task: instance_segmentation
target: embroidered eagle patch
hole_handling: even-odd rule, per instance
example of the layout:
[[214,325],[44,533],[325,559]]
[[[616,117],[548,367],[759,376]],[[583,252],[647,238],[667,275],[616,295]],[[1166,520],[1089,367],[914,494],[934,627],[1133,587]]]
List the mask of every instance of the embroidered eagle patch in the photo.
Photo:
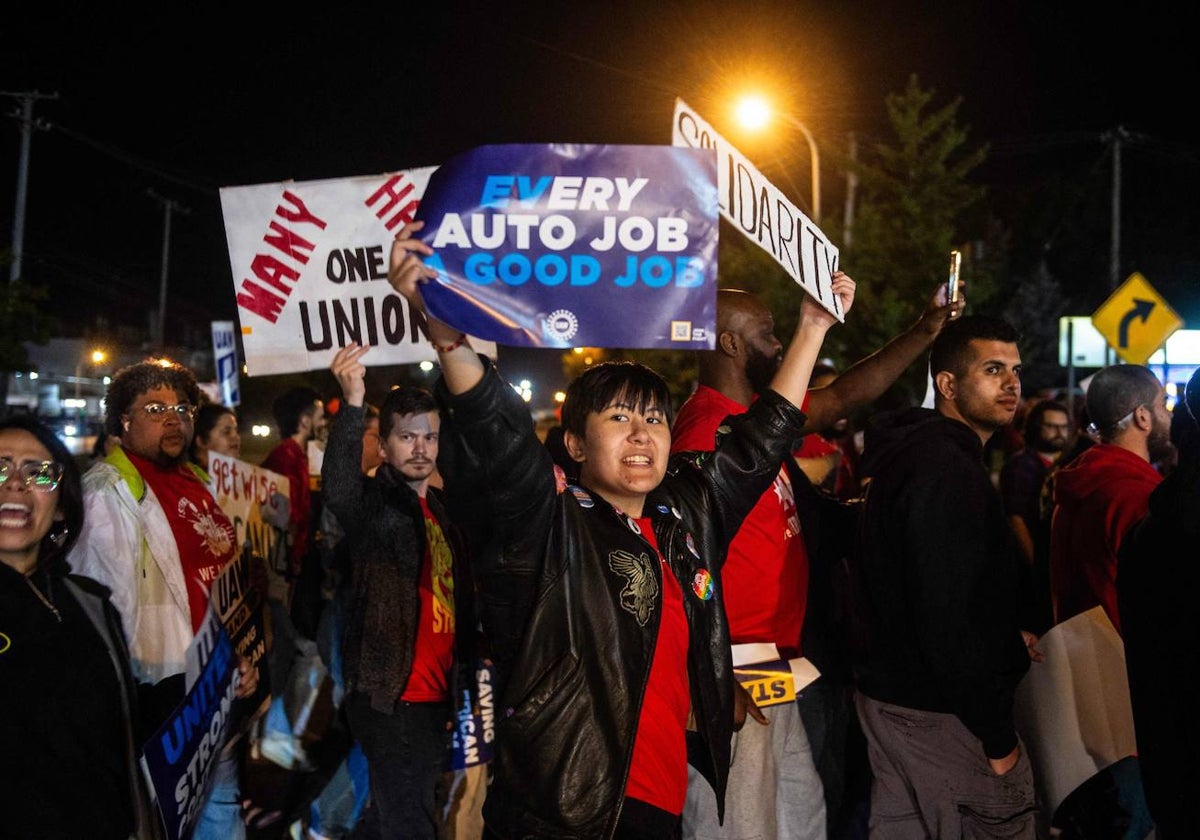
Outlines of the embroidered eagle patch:
[[619,595],[622,608],[633,615],[641,626],[645,626],[654,610],[659,588],[649,556],[644,553],[636,556],[624,550],[617,550],[609,553],[608,563],[611,570],[626,579],[626,584]]

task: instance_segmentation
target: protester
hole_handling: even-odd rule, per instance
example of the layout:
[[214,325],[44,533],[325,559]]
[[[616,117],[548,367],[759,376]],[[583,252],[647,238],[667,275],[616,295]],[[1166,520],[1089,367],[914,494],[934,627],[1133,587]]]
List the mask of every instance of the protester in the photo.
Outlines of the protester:
[[[193,435],[192,421],[201,394],[191,370],[169,359],[149,359],[120,369],[113,377],[106,395],[106,430],[121,437],[122,443],[83,477],[85,514],[82,532],[68,559],[73,570],[97,580],[112,589],[112,602],[122,619],[135,677],[142,686],[142,738],[149,736],[183,699],[188,646],[206,618],[211,581],[239,554],[233,525],[217,504],[201,474],[189,464],[188,454]],[[209,797],[201,812],[193,840],[235,840],[246,835],[241,815],[236,744],[224,744]],[[257,670],[240,658],[237,697],[249,697],[257,687]]]
[[1195,758],[1200,752],[1200,682],[1194,678],[1200,669],[1200,626],[1194,616],[1194,596],[1200,589],[1200,568],[1194,553],[1200,541],[1200,369],[1188,381],[1183,399],[1174,406],[1170,435],[1178,453],[1178,466],[1151,492],[1148,515],[1128,531],[1119,549],[1117,595],[1144,793],[1154,822],[1157,840],[1177,840],[1194,836],[1196,822],[1194,796],[1200,788],[1200,767]]
[[1101,369],[1092,379],[1086,394],[1087,411],[1101,440],[1057,472],[1054,484],[1054,500],[1049,557],[1054,618],[1057,624],[1100,604],[1118,632],[1122,629],[1116,599],[1117,552],[1128,528],[1146,515],[1151,492],[1163,478],[1152,464],[1166,455],[1170,447],[1170,413],[1166,406],[1166,391],[1153,372],[1144,366],[1120,364]]
[[1013,418],[1021,394],[1018,334],[1006,321],[973,314],[950,322],[932,343],[929,368],[936,390],[933,409],[906,408],[875,415],[867,425],[862,467],[867,484],[855,560],[859,583],[857,611],[866,633],[857,642],[858,713],[867,742],[872,773],[870,832],[878,837],[1035,837],[1035,794],[1030,760],[1015,731],[1013,708],[1014,689],[1038,653],[1031,633],[1023,637],[1018,618],[1018,568],[1001,502],[983,459],[985,442]]
[[273,402],[272,408],[280,440],[263,461],[261,466],[288,478],[291,522],[291,564],[290,577],[293,587],[284,603],[292,611],[297,627],[306,638],[315,637],[317,616],[311,614],[311,605],[293,605],[294,589],[308,555],[313,523],[313,511],[307,443],[321,435],[325,424],[324,402],[319,392],[309,386],[294,386],[279,394]]
[[[797,462],[813,484],[837,498],[847,502],[858,497],[860,490],[857,476],[859,455],[849,417],[844,415],[822,427],[813,429],[813,433],[807,434],[801,447],[795,454]],[[815,391],[831,385],[838,377],[838,370],[831,363],[822,363],[815,366],[811,390]],[[820,472],[810,470],[807,465],[810,460],[821,465]]]
[[4,815],[0,835],[8,837],[86,837],[101,840],[157,837],[157,827],[138,762],[136,688],[119,617],[104,588],[88,578],[69,574],[64,558],[80,535],[84,514],[80,473],[73,456],[49,428],[27,416],[0,420],[0,687],[0,810]]
[[[1167,408],[1165,388],[1148,368],[1138,365],[1119,364],[1106,367],[1093,376],[1086,392],[1087,413],[1100,440],[1055,473],[1049,560],[1053,616],[1057,625],[1100,605],[1116,633],[1122,633],[1117,587],[1118,552],[1128,530],[1148,513],[1150,495],[1163,479],[1152,463],[1169,454],[1171,415]],[[1136,755],[1121,756],[1075,790],[1056,810],[1055,824],[1127,824],[1129,837],[1144,837],[1152,828],[1140,773],[1140,760]],[[1126,731],[1133,722],[1126,713],[1105,707],[1109,714],[1096,724],[1104,731]],[[1108,669],[1100,674],[1105,681],[1124,676],[1120,663],[1110,660]],[[1091,658],[1091,651],[1081,650],[1076,655]]]
[[434,838],[438,833],[434,791],[445,770],[458,687],[472,684],[475,660],[473,594],[463,542],[448,518],[440,491],[430,485],[438,453],[440,420],[432,394],[417,387],[391,389],[379,410],[379,451],[384,460],[372,478],[363,474],[365,367],[361,359],[369,348],[352,344],[337,351],[330,367],[342,390],[342,404],[328,441],[322,472],[325,504],[345,530],[343,540],[352,576],[343,647],[343,675],[347,692],[345,701],[350,730],[365,752],[372,796],[363,815],[364,832],[379,837]]
[[[846,748],[851,712],[849,668],[834,637],[841,629],[833,625],[831,571],[821,566],[810,581],[810,555],[817,553],[820,511],[808,478],[789,457],[770,488],[759,499],[732,541],[722,574],[730,634],[734,645],[773,645],[785,661],[810,653],[801,635],[814,644],[811,657],[823,675],[803,692],[798,704],[774,705],[763,709],[769,729],[750,726],[736,733],[723,823],[718,822],[716,802],[708,785],[694,768],[689,769],[689,791],[683,817],[684,837],[825,838],[829,822],[840,822],[847,759]],[[783,346],[775,336],[773,315],[756,297],[744,291],[725,289],[718,291],[717,348],[701,357],[698,389],[682,406],[673,429],[672,452],[712,450],[725,417],[743,413],[767,387],[783,356]],[[804,399],[807,432],[827,427],[881,395],[928,346],[946,319],[962,309],[963,302],[944,304],[944,292],[937,293],[918,322],[879,351],[863,359],[825,387],[809,390]],[[814,605],[814,615],[806,619],[806,602]],[[812,712],[801,721],[806,702]]]
[[[667,838],[675,836],[686,796],[688,759],[684,733],[692,715],[699,743],[692,760],[713,786],[722,811],[732,728],[744,721],[745,707],[736,721],[730,644],[719,582],[726,548],[737,527],[797,444],[805,416],[799,411],[822,340],[835,318],[805,295],[796,334],[776,375],[749,411],[733,417],[714,454],[669,462],[671,396],[661,376],[636,363],[608,363],[590,368],[570,384],[563,407],[564,444],[580,468],[580,484],[568,486],[535,434],[525,404],[458,330],[429,317],[428,331],[444,372],[436,390],[444,411],[440,460],[453,500],[480,519],[473,532],[489,539],[475,562],[485,631],[494,652],[501,691],[492,782],[483,809],[488,837],[550,836]],[[419,259],[433,251],[410,235],[423,225],[419,222],[404,226],[393,245],[389,282],[420,312],[424,310],[419,284],[437,275]],[[854,282],[839,273],[832,285],[847,311],[853,299]]]
[[1049,553],[1050,521],[1041,512],[1041,494],[1048,475],[1058,462],[1071,436],[1071,424],[1066,406],[1055,401],[1042,399],[1027,412],[1023,437],[1025,446],[1005,462],[999,473],[999,486],[1002,500],[1017,547],[1024,562],[1022,573],[1027,594],[1029,618],[1025,623],[1027,629],[1039,634],[1043,633],[1053,625],[1049,576]]
[[220,403],[207,402],[197,409],[194,425],[194,435],[190,453],[191,460],[209,473],[208,453],[213,450],[220,454],[236,458],[240,457],[241,443],[236,412],[233,408]]

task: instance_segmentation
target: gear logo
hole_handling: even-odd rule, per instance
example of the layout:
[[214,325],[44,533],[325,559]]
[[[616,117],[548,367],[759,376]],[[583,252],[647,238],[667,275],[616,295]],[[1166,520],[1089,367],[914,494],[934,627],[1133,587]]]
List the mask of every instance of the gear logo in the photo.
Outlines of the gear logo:
[[568,341],[574,337],[578,330],[578,319],[570,310],[560,309],[548,314],[543,323],[545,332],[548,337],[564,341]]

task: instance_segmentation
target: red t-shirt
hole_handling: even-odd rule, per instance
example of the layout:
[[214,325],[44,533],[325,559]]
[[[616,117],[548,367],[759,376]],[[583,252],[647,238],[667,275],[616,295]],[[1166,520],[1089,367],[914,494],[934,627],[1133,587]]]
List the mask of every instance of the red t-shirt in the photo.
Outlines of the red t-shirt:
[[449,698],[447,675],[453,663],[455,633],[454,584],[452,573],[452,554],[443,531],[429,509],[426,499],[421,497],[427,540],[427,549],[423,561],[418,589],[420,601],[416,643],[412,671],[401,696],[402,700],[413,702],[439,702]]
[[[758,500],[731,543],[722,572],[723,597],[733,643],[772,643],[787,650],[799,650],[808,589],[808,556],[802,537],[793,493],[786,469],[781,469],[771,488]],[[708,386],[700,386],[681,407],[672,430],[672,452],[714,449],[717,429],[726,416],[745,412],[747,408]]]
[[179,553],[188,595],[191,621],[194,632],[198,631],[204,619],[209,600],[209,590],[213,581],[223,568],[237,556],[236,534],[232,523],[218,505],[205,484],[185,464],[164,468],[126,450],[126,454],[159,501],[171,526]]
[[660,623],[648,682],[640,711],[626,795],[675,815],[682,813],[687,787],[686,725],[690,709],[690,695],[687,666],[689,631],[683,607],[683,596],[681,586],[659,552],[650,518],[635,519],[662,569],[663,586]]
[[307,454],[295,440],[289,437],[278,444],[268,455],[260,466],[286,477],[289,483],[290,518],[295,530],[292,552],[292,576],[299,576],[301,562],[307,550],[311,518],[311,496]]

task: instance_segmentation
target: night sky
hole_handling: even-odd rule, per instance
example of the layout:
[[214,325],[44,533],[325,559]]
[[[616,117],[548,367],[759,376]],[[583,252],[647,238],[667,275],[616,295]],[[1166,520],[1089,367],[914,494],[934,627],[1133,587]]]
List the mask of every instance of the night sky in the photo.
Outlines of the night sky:
[[[35,105],[35,117],[51,128],[33,135],[23,275],[52,289],[55,310],[76,332],[103,312],[110,322],[143,325],[157,308],[163,251],[164,200],[173,204],[168,281],[168,332],[206,336],[209,320],[236,318],[218,187],[353,176],[433,164],[474,145],[511,142],[670,143],[670,115],[677,95],[734,138],[727,104],[738,89],[764,87],[811,128],[821,148],[841,147],[852,130],[863,144],[886,136],[885,95],[902,90],[911,73],[937,93],[937,106],[962,97],[958,121],[993,152],[978,178],[988,184],[994,211],[1014,230],[1014,269],[1027,274],[1042,257],[1084,307],[1095,307],[1107,295],[1111,177],[1103,135],[1120,125],[1132,134],[1124,153],[1121,277],[1139,269],[1195,327],[1200,327],[1200,238],[1191,205],[1200,179],[1200,150],[1188,128],[1198,51],[1183,42],[1190,28],[1164,13],[1076,11],[1048,2],[941,4],[862,2],[811,3],[423,3],[440,9],[365,16],[272,5],[241,20],[206,8],[189,19],[182,12],[65,14],[55,3],[13,12],[0,32],[0,91],[58,94]],[[807,146],[795,131],[760,146],[738,144],[768,172],[788,172],[792,182],[776,181],[805,210],[809,194]],[[17,121],[8,119],[0,141],[0,227],[10,241],[20,138]],[[840,172],[824,169],[826,217],[840,200]],[[4,97],[5,114],[16,111],[17,100]]]

